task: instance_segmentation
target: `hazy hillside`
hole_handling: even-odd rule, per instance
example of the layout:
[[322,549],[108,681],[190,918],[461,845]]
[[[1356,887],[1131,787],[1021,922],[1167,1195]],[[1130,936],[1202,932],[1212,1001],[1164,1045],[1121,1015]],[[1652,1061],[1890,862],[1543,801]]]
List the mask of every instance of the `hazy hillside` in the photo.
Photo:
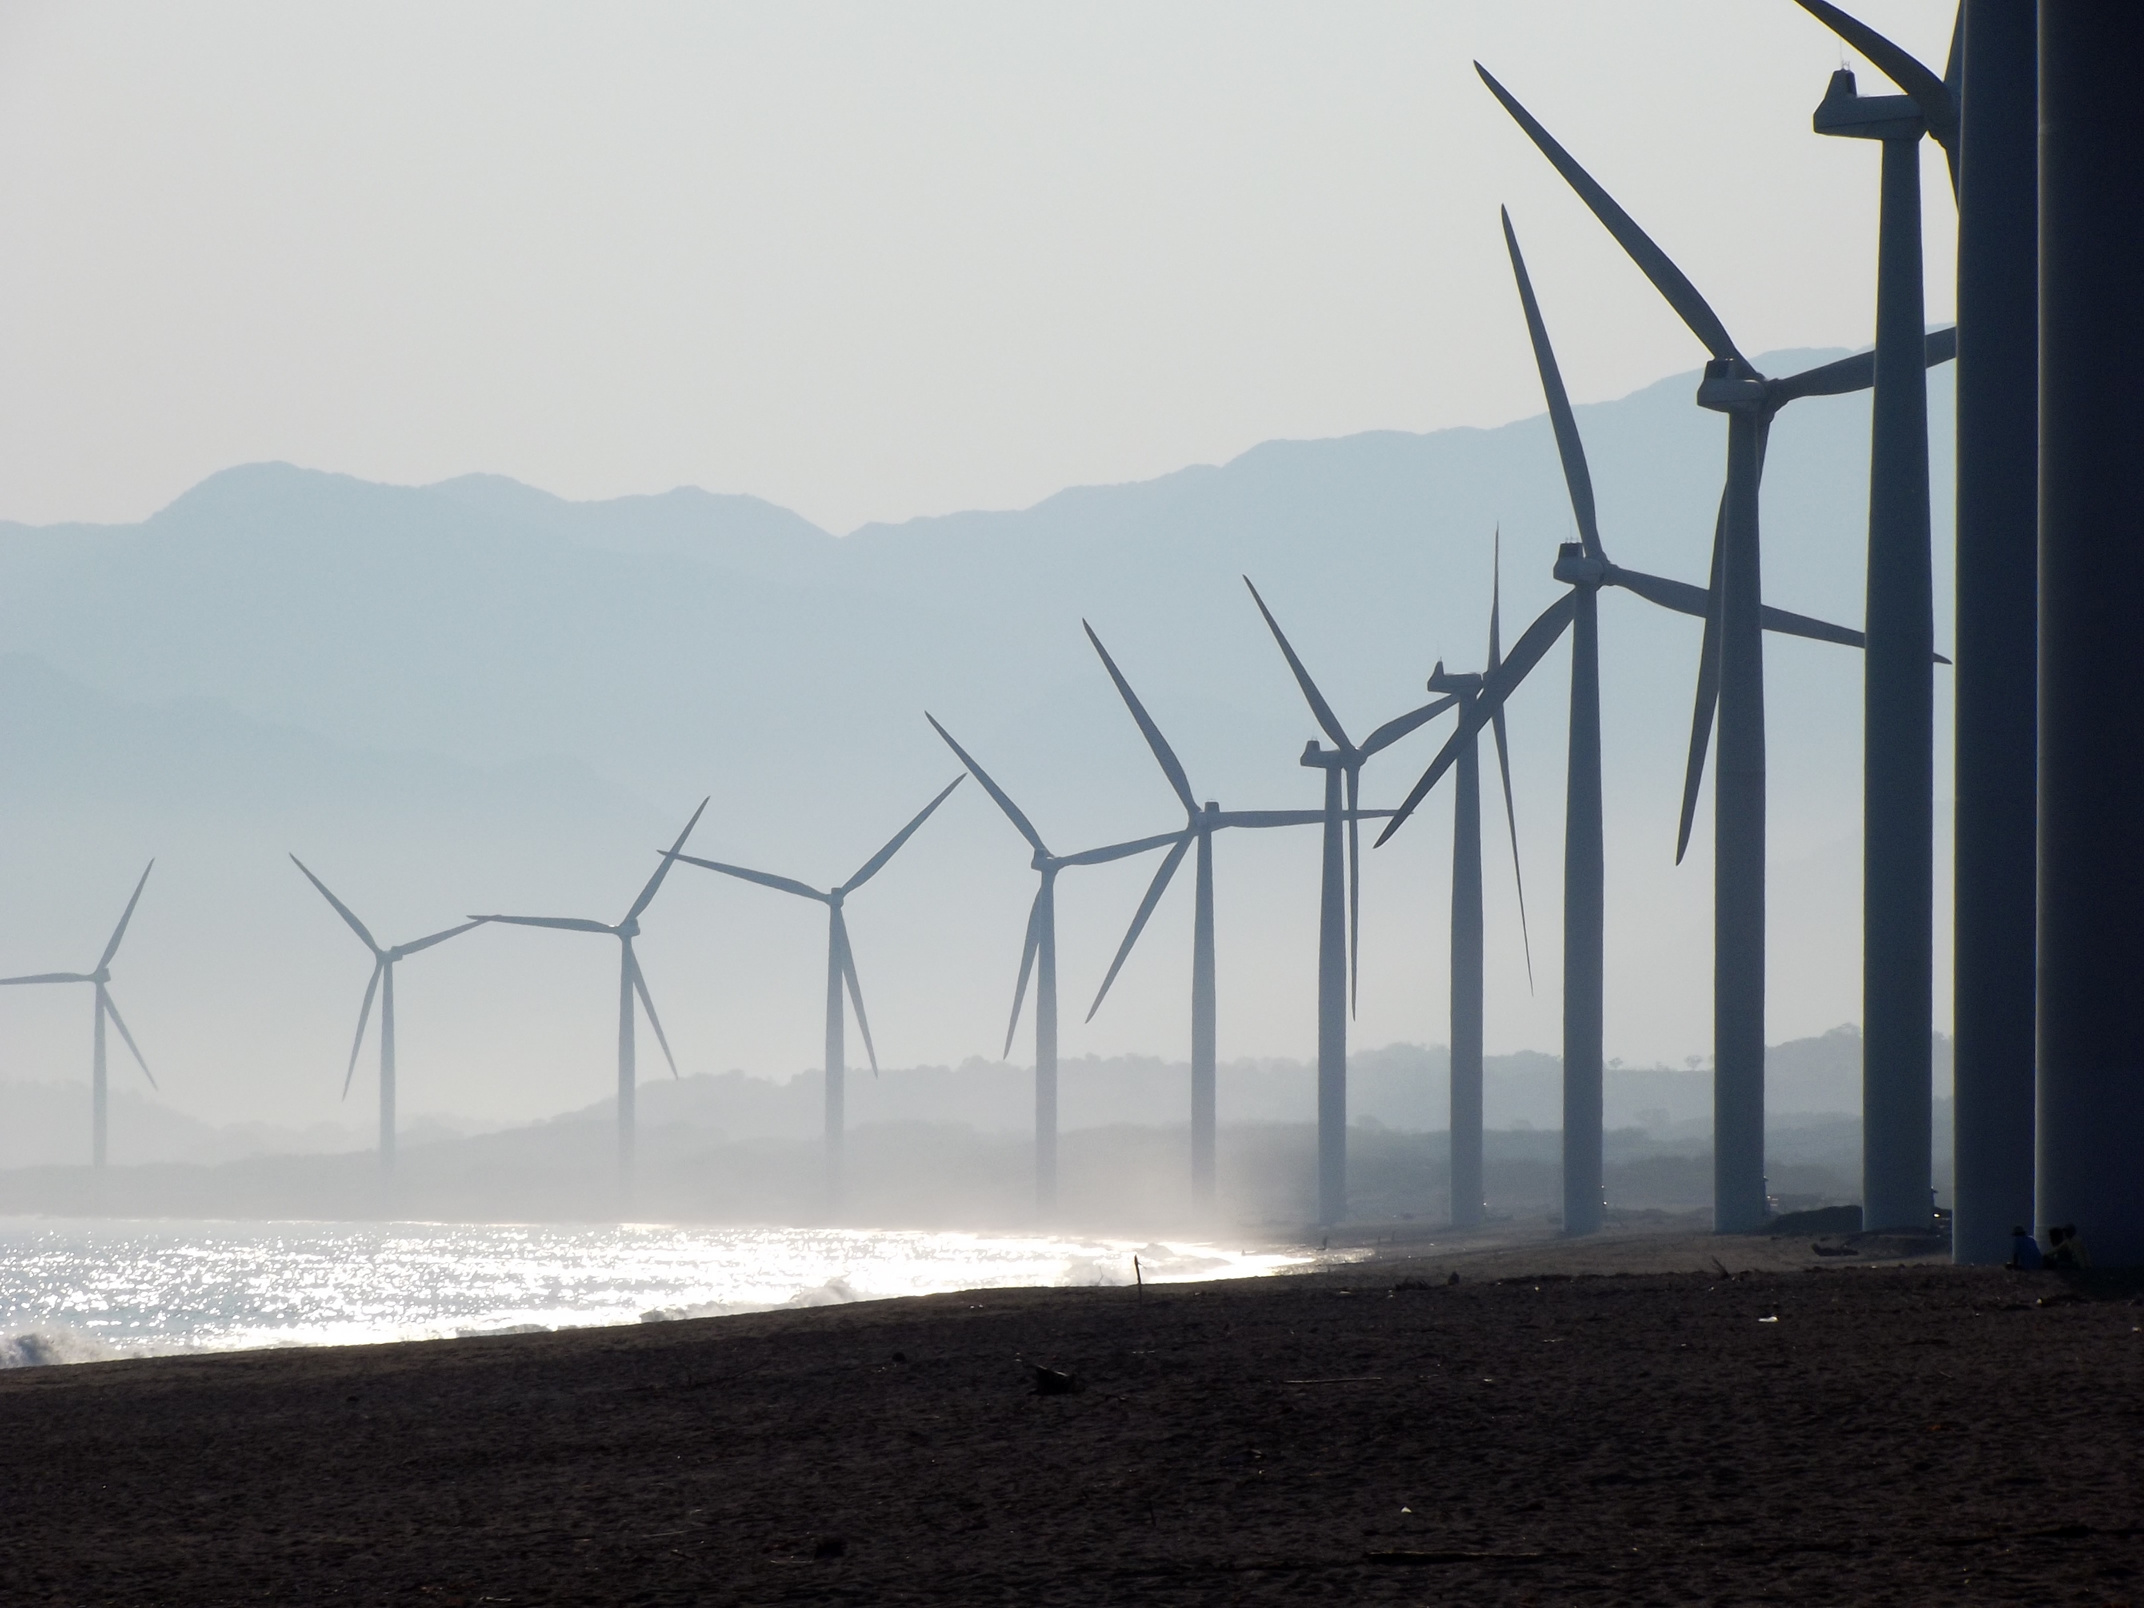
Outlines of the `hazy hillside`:
[[[965,514],[833,536],[756,498],[687,491],[579,505],[485,475],[413,490],[276,465],[229,470],[135,527],[0,528],[0,807],[13,849],[0,857],[0,968],[20,972],[91,961],[143,860],[163,856],[118,971],[120,999],[175,1104],[206,1117],[310,1124],[332,1108],[366,960],[282,856],[294,848],[385,932],[401,938],[485,908],[615,918],[696,800],[714,795],[698,847],[825,884],[849,874],[955,767],[920,720],[928,706],[980,753],[1059,847],[1168,828],[1175,808],[1077,629],[1091,617],[1175,740],[1201,793],[1244,804],[1312,803],[1317,781],[1294,761],[1312,726],[1236,577],[1252,573],[1354,731],[1416,703],[1432,661],[1479,662],[1491,531],[1503,529],[1507,642],[1555,593],[1545,569],[1570,524],[1543,419],[1498,429],[1279,443],[1140,485],[1070,490],[1022,512]],[[1603,605],[1611,871],[1611,1055],[1672,1064],[1709,1046],[1709,846],[1669,864],[1696,629],[1624,596]],[[608,1085],[616,958],[608,940],[488,930],[412,962],[404,978],[405,1109],[525,1118],[595,1098]],[[971,787],[850,908],[873,1030],[890,1065],[997,1056],[1031,881],[1019,840]],[[1772,650],[1774,1038],[1811,1033],[1858,1015],[1859,678],[1853,654],[1791,642]],[[817,1063],[824,914],[800,901],[683,872],[651,913],[642,954],[684,1070],[785,1076]],[[1619,402],[1582,409],[1610,553],[1627,564],[1700,579],[1720,472],[1719,430],[1680,375]],[[1309,1050],[1315,843],[1303,833],[1244,835],[1221,852],[1223,1055],[1297,1057]],[[1775,432],[1766,491],[1768,597],[1852,623],[1859,615],[1867,408],[1852,398],[1797,404]],[[1556,1048],[1562,654],[1512,711],[1536,982],[1529,992],[1501,842],[1490,841],[1491,1047]],[[1092,1027],[1078,1020],[1146,874],[1136,863],[1068,879],[1060,898],[1068,1055],[1183,1055],[1188,878]],[[1442,1042],[1447,815],[1441,801],[1366,867],[1360,1043]],[[87,1060],[86,1007],[51,990],[0,1001],[0,1074],[78,1078]],[[1402,790],[1439,740],[1433,727],[1369,774],[1373,802]],[[1940,529],[1948,529],[1948,431],[1934,429]]]

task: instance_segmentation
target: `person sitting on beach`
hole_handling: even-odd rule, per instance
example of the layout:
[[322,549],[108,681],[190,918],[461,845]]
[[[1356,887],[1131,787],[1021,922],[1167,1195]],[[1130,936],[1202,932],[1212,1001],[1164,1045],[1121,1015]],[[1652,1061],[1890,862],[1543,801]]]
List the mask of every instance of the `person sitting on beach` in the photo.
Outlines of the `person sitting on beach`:
[[2083,1243],[2074,1223],[2050,1230],[2050,1237],[2055,1247],[2047,1260],[2047,1265],[2065,1270],[2078,1271],[2088,1269],[2091,1264]]
[[2043,1255],[2038,1240],[2019,1225],[2012,1228],[2013,1253],[2007,1267],[2017,1270],[2039,1270],[2043,1264]]

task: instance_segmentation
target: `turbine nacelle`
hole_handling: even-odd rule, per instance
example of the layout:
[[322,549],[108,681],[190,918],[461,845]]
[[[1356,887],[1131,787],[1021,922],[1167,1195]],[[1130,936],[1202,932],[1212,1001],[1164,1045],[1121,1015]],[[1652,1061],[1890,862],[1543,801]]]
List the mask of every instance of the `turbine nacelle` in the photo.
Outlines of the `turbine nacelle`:
[[1812,117],[1812,129],[1819,135],[1882,140],[1895,138],[1917,140],[1926,132],[1927,125],[1919,104],[1909,95],[1862,96],[1857,92],[1855,72],[1846,67],[1832,73],[1825,95]]
[[1612,568],[1604,559],[1588,556],[1581,541],[1559,544],[1558,553],[1552,571],[1553,578],[1566,584],[1593,587],[1599,587],[1607,582]]
[[1350,757],[1342,750],[1324,748],[1316,739],[1308,740],[1298,763],[1303,767],[1329,770],[1346,768]]
[[1703,378],[1696,393],[1696,404],[1709,410],[1726,413],[1759,411],[1767,407],[1770,400],[1768,387],[1764,379],[1753,372],[1746,363],[1732,358],[1714,358],[1705,364]]
[[1439,659],[1426,683],[1426,690],[1469,698],[1479,692],[1484,678],[1478,673],[1456,673],[1448,671]]

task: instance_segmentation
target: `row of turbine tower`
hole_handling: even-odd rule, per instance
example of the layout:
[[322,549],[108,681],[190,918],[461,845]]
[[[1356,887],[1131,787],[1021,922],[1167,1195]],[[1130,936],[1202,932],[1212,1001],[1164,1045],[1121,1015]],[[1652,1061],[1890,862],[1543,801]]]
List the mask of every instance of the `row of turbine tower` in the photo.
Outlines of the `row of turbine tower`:
[[[1297,682],[1318,730],[1298,762],[1324,774],[1319,810],[1229,810],[1199,798],[1173,749],[1091,625],[1086,633],[1185,815],[1175,830],[1064,855],[1051,851],[1024,811],[935,717],[927,717],[964,769],[846,881],[830,888],[685,853],[697,809],[620,920],[488,913],[405,944],[382,947],[352,909],[301,863],[299,867],[374,957],[344,1086],[346,1094],[378,1000],[381,1161],[393,1166],[395,1118],[394,968],[402,959],[491,922],[608,935],[619,942],[617,1113],[621,1170],[632,1168],[637,1022],[643,1013],[674,1073],[676,1066],[633,949],[641,918],[675,865],[687,864],[827,906],[824,1119],[829,1201],[840,1201],[848,1011],[877,1069],[843,903],[882,869],[964,778],[973,775],[1029,846],[1037,879],[1005,1042],[1008,1054],[1033,982],[1035,1178],[1045,1208],[1056,1192],[1058,1008],[1054,886],[1062,870],[1159,852],[1163,855],[1087,1014],[1098,1010],[1186,857],[1194,858],[1189,1165],[1195,1197],[1211,1199],[1217,1119],[1213,857],[1216,832],[1307,825],[1322,829],[1317,976],[1317,1199],[1321,1223],[1346,1219],[1347,1035],[1357,961],[1361,821],[1380,819],[1385,843],[1448,774],[1455,788],[1450,961],[1451,1219],[1478,1222],[1482,1208],[1483,883],[1479,737],[1493,734],[1517,881],[1519,855],[1504,706],[1566,631],[1572,636],[1563,876],[1563,1220],[1567,1233],[1590,1233],[1601,1225],[1605,918],[1598,617],[1604,587],[1704,622],[1675,858],[1687,850],[1708,752],[1713,749],[1715,1221],[1724,1232],[1754,1229],[1764,1221],[1765,759],[1763,633],[1772,631],[1865,650],[1865,1213],[1871,1227],[1926,1223],[1930,1176],[1933,808],[1933,611],[1925,369],[1956,354],[1956,330],[1924,330],[1917,147],[1930,135],[1956,160],[1958,50],[1943,78],[1823,0],[1798,0],[1907,92],[1862,97],[1849,70],[1835,73],[1813,120],[1817,133],[1879,140],[1883,156],[1875,349],[1785,377],[1760,374],[1689,279],[1544,126],[1478,63],[1483,83],[1700,341],[1708,356],[1696,403],[1727,418],[1725,481],[1703,584],[1626,570],[1606,556],[1582,440],[1509,212],[1501,225],[1578,537],[1560,546],[1551,573],[1565,591],[1502,652],[1499,580],[1492,585],[1487,654],[1479,672],[1431,671],[1430,699],[1353,741],[1255,586],[1250,595]],[[1758,496],[1771,420],[1793,400],[1874,390],[1866,633],[1763,604]],[[1455,729],[1396,810],[1363,808],[1360,773],[1383,748],[1449,712]],[[95,970],[0,979],[0,983],[89,982],[95,986],[94,1156],[105,1161],[105,1024],[109,1019],[148,1072],[109,995],[109,968],[141,892],[139,885]]]

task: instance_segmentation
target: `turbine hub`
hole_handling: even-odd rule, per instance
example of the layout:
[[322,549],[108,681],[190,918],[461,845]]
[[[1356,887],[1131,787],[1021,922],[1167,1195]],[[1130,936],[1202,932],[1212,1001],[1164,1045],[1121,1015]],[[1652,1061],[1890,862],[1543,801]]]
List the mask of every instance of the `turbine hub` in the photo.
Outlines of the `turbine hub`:
[[1597,587],[1604,583],[1610,568],[1604,560],[1587,556],[1581,542],[1561,543],[1553,569],[1553,578],[1567,584]]
[[629,941],[639,935],[641,930],[637,918],[629,917],[612,930],[622,939]]

